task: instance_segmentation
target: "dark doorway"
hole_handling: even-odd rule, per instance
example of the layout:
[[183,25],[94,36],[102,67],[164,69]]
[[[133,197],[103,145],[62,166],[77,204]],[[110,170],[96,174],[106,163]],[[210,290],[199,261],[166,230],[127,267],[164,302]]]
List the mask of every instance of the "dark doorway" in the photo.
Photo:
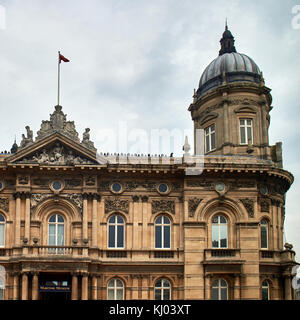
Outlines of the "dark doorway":
[[41,273],[39,279],[39,288],[40,300],[51,301],[65,301],[71,299],[71,278],[70,274],[64,273]]

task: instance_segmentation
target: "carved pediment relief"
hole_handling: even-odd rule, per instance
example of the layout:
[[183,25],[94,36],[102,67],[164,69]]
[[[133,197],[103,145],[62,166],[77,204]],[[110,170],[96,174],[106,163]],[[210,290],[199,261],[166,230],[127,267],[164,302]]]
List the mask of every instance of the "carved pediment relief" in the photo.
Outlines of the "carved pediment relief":
[[204,116],[201,120],[200,124],[202,125],[209,121],[210,121],[217,118],[218,117],[218,113],[214,112],[210,112],[210,113]]
[[253,113],[251,114],[255,113],[253,114],[257,113],[256,109],[252,107],[247,105],[248,106],[243,106],[239,107],[234,110],[235,113]]
[[67,146],[60,141],[56,139],[55,141],[33,152],[31,152],[13,162],[16,163],[22,163],[26,164],[28,163],[44,165],[66,165],[68,166],[84,164],[97,164],[97,162],[87,156],[68,146]]

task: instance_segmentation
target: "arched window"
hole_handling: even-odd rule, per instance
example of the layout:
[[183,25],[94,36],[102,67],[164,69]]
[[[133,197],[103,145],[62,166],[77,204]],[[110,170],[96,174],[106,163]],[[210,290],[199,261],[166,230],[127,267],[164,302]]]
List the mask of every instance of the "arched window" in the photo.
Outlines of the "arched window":
[[227,238],[227,221],[225,217],[221,215],[215,215],[212,219],[212,247],[215,248],[227,248],[228,239]]
[[108,282],[107,289],[107,299],[110,300],[124,300],[124,285],[122,281],[118,279],[112,279]]
[[6,222],[4,217],[1,213],[0,215],[0,247],[4,247],[5,245],[5,222]]
[[171,224],[170,219],[166,216],[159,216],[155,221],[155,248],[160,249],[170,249],[171,247]]
[[111,248],[124,248],[124,219],[119,215],[113,215],[109,218],[108,223],[108,247]]
[[64,218],[60,215],[58,214],[54,214],[49,218],[48,227],[48,245],[55,246],[62,246],[64,245],[65,237],[64,235],[65,231],[65,222]]
[[268,249],[268,222],[264,219],[262,219],[260,225],[261,241],[261,248],[264,249]]
[[228,300],[228,286],[227,282],[223,279],[217,279],[213,282],[212,287],[212,300]]
[[269,284],[267,280],[264,280],[262,283],[262,300],[269,300]]
[[155,300],[170,300],[171,298],[171,286],[170,282],[166,279],[160,279],[156,281],[155,286]]

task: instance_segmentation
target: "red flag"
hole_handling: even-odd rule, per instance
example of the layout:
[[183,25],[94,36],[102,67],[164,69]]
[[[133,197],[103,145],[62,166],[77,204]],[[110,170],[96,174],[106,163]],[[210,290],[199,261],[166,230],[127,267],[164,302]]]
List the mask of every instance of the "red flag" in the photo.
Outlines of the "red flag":
[[61,61],[67,62],[71,61],[69,60],[59,53],[59,63],[61,63]]

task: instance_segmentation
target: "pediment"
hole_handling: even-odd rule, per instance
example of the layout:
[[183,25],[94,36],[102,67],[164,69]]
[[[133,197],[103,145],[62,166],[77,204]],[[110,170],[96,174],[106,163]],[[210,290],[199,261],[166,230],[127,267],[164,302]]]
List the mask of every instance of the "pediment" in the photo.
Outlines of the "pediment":
[[35,142],[19,150],[14,154],[6,159],[6,163],[21,164],[32,164],[44,166],[61,165],[73,166],[75,165],[98,164],[96,157],[96,151],[93,151],[78,143],[62,134],[56,132],[56,133]]
[[202,125],[209,121],[217,118],[218,117],[218,113],[212,112],[209,113],[204,116],[205,117],[201,119],[201,121],[200,125]]
[[254,110],[256,109],[250,106],[242,106],[237,108],[233,111],[236,113],[255,113],[258,111]]

